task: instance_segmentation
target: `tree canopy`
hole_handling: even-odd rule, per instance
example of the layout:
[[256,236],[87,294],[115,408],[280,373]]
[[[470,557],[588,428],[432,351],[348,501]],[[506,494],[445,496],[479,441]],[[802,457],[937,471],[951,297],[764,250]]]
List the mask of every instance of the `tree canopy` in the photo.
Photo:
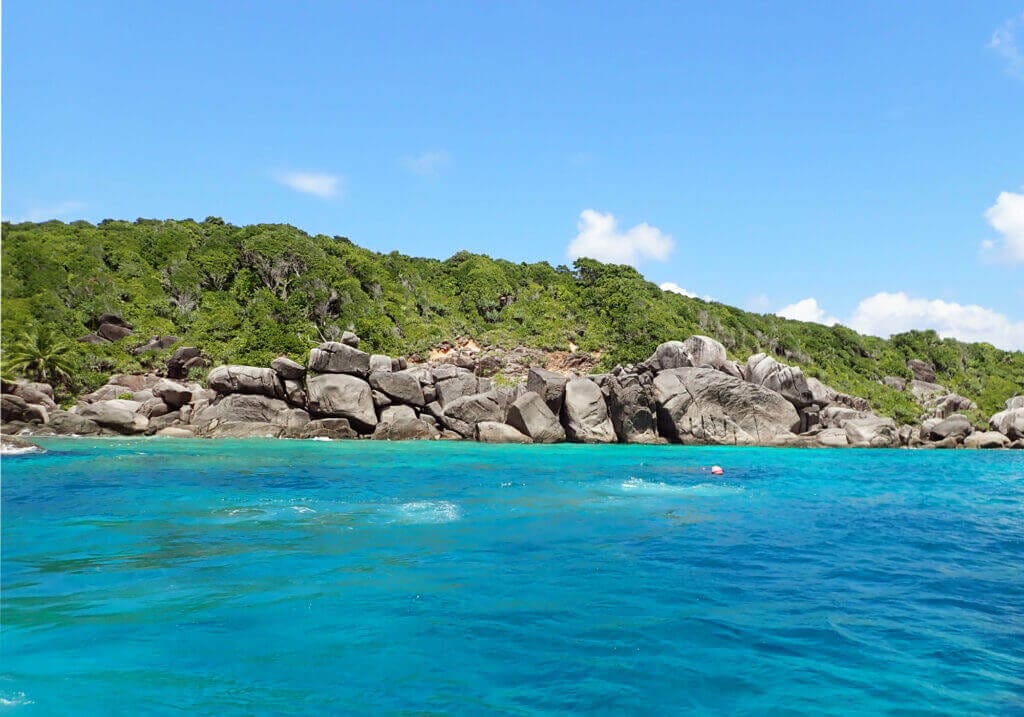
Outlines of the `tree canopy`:
[[882,376],[910,377],[906,359],[918,358],[934,363],[940,383],[977,401],[984,413],[997,411],[1008,396],[1024,392],[1024,353],[941,338],[932,331],[915,331],[884,339],[859,335],[848,328],[793,321],[663,291],[631,267],[581,259],[571,268],[540,263],[516,263],[462,251],[444,261],[368,251],[339,236],[309,235],[289,225],[234,226],[212,216],[204,220],[155,220],[3,224],[2,328],[6,355],[10,338],[50,332],[53,342],[70,341],[94,330],[102,312],[117,313],[136,326],[135,336],[107,346],[75,343],[60,357],[72,387],[82,390],[101,384],[110,372],[136,370],[169,354],[135,356],[125,350],[152,335],[174,335],[220,362],[264,364],[281,352],[301,360],[311,346],[353,329],[371,350],[395,355],[417,352],[462,335],[501,348],[521,345],[548,350],[569,350],[571,344],[600,356],[604,367],[646,359],[660,342],[700,333],[719,339],[740,362],[759,350],[769,352],[844,392],[869,397],[877,410],[910,421],[920,412],[909,396],[877,383]]

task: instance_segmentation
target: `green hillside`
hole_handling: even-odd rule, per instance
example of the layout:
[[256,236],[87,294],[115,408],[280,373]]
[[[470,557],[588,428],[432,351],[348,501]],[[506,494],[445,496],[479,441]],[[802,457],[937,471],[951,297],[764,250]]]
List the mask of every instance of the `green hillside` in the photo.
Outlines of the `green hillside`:
[[472,337],[482,344],[567,350],[571,341],[581,350],[600,354],[603,367],[645,359],[660,342],[700,333],[717,337],[740,362],[756,351],[769,351],[842,391],[869,398],[879,411],[909,422],[921,412],[908,396],[876,383],[884,375],[909,377],[907,358],[922,358],[936,365],[939,382],[977,401],[985,416],[999,409],[1006,397],[1024,391],[1024,353],[939,338],[933,331],[911,332],[885,340],[860,335],[847,328],[792,321],[662,291],[630,267],[580,259],[572,267],[517,263],[461,251],[445,261],[371,252],[342,237],[311,236],[288,225],[233,226],[211,216],[205,220],[125,221],[3,224],[2,327],[6,355],[21,335],[47,329],[70,340],[93,331],[100,313],[116,312],[135,325],[135,335],[110,346],[73,343],[68,393],[98,386],[111,371],[129,371],[160,362],[171,351],[137,357],[124,350],[153,335],[174,335],[204,350],[214,361],[263,364],[282,351],[300,359],[312,345],[354,329],[372,351],[409,354],[457,336]]

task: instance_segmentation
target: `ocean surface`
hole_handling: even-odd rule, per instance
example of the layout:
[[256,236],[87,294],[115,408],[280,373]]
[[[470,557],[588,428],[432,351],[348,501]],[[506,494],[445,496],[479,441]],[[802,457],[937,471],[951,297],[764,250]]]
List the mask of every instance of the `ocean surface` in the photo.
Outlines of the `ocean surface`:
[[48,454],[2,458],[0,641],[0,714],[524,714],[580,712],[612,714],[1024,714],[1024,451],[899,451],[430,443],[48,439]]

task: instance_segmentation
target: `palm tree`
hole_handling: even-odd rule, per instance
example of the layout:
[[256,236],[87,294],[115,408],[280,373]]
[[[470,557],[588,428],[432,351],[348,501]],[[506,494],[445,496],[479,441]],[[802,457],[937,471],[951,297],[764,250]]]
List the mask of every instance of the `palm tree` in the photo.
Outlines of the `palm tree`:
[[24,333],[15,339],[7,354],[7,370],[53,385],[57,382],[69,383],[73,366],[70,356],[72,345],[56,336],[49,328],[43,327],[32,333]]

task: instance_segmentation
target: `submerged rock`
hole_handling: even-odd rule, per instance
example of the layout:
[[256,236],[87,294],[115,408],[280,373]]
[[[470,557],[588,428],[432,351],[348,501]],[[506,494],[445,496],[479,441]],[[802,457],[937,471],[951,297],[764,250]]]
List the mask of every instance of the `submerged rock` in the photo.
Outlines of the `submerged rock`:
[[11,455],[23,455],[35,453],[44,453],[45,449],[38,445],[21,437],[3,434],[0,434],[0,455],[10,456]]

